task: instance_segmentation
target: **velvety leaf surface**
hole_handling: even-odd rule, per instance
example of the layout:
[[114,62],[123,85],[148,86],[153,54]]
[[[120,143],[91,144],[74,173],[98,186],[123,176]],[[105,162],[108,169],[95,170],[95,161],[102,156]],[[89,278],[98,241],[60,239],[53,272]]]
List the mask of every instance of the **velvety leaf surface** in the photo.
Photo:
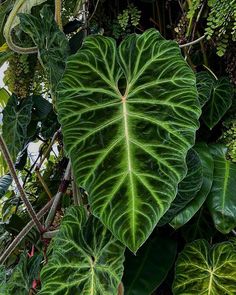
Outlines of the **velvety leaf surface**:
[[31,118],[32,104],[32,98],[25,98],[20,104],[14,93],[9,99],[7,104],[3,112],[3,127],[2,127],[4,139],[8,147],[10,153],[14,161],[16,159],[17,155],[23,146],[27,133],[27,127],[29,123]]
[[182,180],[186,173],[185,159],[189,148],[193,145],[195,132],[198,127],[198,119],[200,112],[195,85],[195,77],[181,56],[179,48],[175,42],[166,40],[153,28],[140,35],[132,34],[125,39],[117,49],[113,39],[97,35],[86,38],[82,47],[77,54],[69,58],[64,77],[59,87],[58,92],[57,108],[64,138],[65,148],[71,160],[78,185],[83,187],[89,194],[89,201],[94,215],[99,217],[118,239],[135,252],[148,237],[159,220],[165,213],[176,196],[178,183]]
[[186,245],[184,249],[179,256],[176,265],[176,273],[173,288],[174,295],[191,295],[195,294],[208,295],[231,295],[236,294],[236,245],[232,242],[226,242],[214,245],[212,248],[206,240],[198,240]]
[[196,151],[192,149],[188,152],[186,160],[187,166],[188,171],[186,177],[179,183],[177,196],[172,203],[169,209],[161,219],[158,225],[161,226],[171,221],[178,213],[180,211],[190,202],[195,198],[202,185],[203,179],[203,174],[202,165],[199,157]]
[[174,262],[176,254],[177,249],[177,245],[176,241],[168,238],[162,237],[157,237],[152,240],[147,241],[140,249],[135,257],[131,252],[127,253],[125,260],[125,271],[124,276],[122,280],[124,284],[124,295],[149,295],[163,282],[167,275]]
[[207,199],[208,208],[211,214],[216,228],[221,232],[225,234],[229,232],[236,227],[236,164],[226,159],[226,148],[222,145],[216,144],[209,146],[212,156],[214,160],[214,169],[213,182],[212,186],[211,191]]
[[38,49],[40,54],[40,58],[44,66],[49,77],[49,81],[54,92],[58,82],[59,82],[61,78],[65,68],[65,62],[67,58],[69,47],[67,39],[63,32],[59,29],[54,19],[54,15],[46,4],[42,9],[40,13],[40,18],[37,18],[32,15],[28,14],[20,14],[20,20],[22,29],[26,33],[31,37]]
[[206,143],[200,143],[202,144],[195,145],[194,148],[197,152],[200,159],[203,171],[203,179],[201,187],[194,199],[189,202],[172,220],[170,224],[173,228],[177,229],[182,226],[190,220],[196,213],[201,207],[205,201],[211,189],[212,184],[213,180],[213,176],[214,164],[213,159],[210,153],[209,148]]
[[61,226],[60,231],[53,241],[53,253],[49,260],[48,264],[44,266],[41,272],[42,290],[38,293],[41,295],[72,295],[81,295],[108,295],[117,294],[118,286],[121,280],[123,272],[124,250],[124,246],[112,236],[110,232],[104,227],[98,219],[91,217],[87,220],[86,214],[83,207],[70,207],[67,211]]
[[[230,107],[232,103],[233,92],[233,88],[228,78],[223,77],[218,80],[215,79],[212,75],[204,73],[198,79],[198,84],[199,97],[202,104],[206,101],[208,96],[208,101],[205,105],[203,109],[202,118],[206,125],[211,129],[220,121]],[[211,78],[211,84],[209,83]],[[202,78],[201,83],[200,78]]]
[[11,175],[8,174],[3,176],[0,179],[0,198],[4,196],[12,182],[12,178]]

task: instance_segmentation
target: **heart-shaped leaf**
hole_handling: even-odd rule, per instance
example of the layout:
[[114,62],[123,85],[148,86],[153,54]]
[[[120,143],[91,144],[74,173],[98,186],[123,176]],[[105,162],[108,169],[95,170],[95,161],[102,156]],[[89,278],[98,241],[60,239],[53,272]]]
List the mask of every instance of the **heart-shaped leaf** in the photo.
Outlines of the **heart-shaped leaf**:
[[195,144],[194,148],[197,152],[199,156],[201,163],[203,171],[203,179],[201,187],[194,199],[189,202],[172,220],[170,224],[172,227],[176,229],[182,226],[190,220],[196,213],[201,207],[205,201],[211,189],[212,184],[213,180],[213,174],[214,164],[213,159],[209,151],[207,144],[203,143],[200,144],[196,145]]
[[189,148],[193,145],[195,132],[198,127],[198,119],[200,111],[195,84],[195,77],[181,55],[180,50],[176,42],[166,40],[153,28],[140,35],[132,34],[125,39],[117,49],[114,39],[98,36],[88,36],[79,52],[69,59],[63,80],[60,84],[58,91],[57,107],[64,137],[65,148],[72,161],[73,169],[78,185],[83,187],[89,194],[89,201],[94,215],[98,217],[111,230],[113,234],[134,252],[143,244],[159,220],[165,213],[176,196],[178,183],[182,180],[186,173],[185,159]]
[[174,263],[177,249],[177,245],[176,241],[165,237],[159,236],[147,241],[142,248],[138,251],[136,256],[131,253],[127,251],[125,262],[125,269],[124,276],[122,280],[124,284],[124,295],[147,295],[152,294],[155,289],[163,282],[172,266]]
[[123,272],[124,250],[124,246],[118,241],[111,234],[101,223],[98,219],[91,217],[87,220],[86,214],[83,207],[70,207],[67,212],[64,218],[59,232],[53,242],[53,253],[49,260],[48,264],[44,266],[41,272],[42,289],[38,295],[52,295],[71,294],[75,295],[79,294],[88,295],[106,295],[117,294],[118,286],[121,280]]
[[236,227],[236,164],[226,159],[226,153],[227,149],[222,145],[217,144],[213,144],[209,146],[209,148],[214,160],[214,167],[213,182],[212,186],[211,191],[207,199],[208,208],[212,216],[216,229],[225,234],[229,232]]
[[161,219],[158,225],[161,226],[171,221],[181,210],[185,208],[185,206],[195,198],[202,185],[203,179],[203,173],[202,166],[200,158],[197,153],[197,152],[192,149],[188,152],[186,160],[187,166],[188,171],[186,177],[179,183],[177,196],[172,203],[169,209]]
[[202,118],[205,124],[211,129],[220,121],[230,107],[232,103],[233,92],[233,88],[228,78],[223,77],[218,80],[216,80],[214,76],[206,72],[202,72],[197,74],[197,84],[199,95],[199,99],[202,106],[204,105],[203,110]]
[[3,136],[7,145],[13,160],[15,160],[24,143],[26,139],[27,133],[27,127],[30,122],[31,118],[31,112],[33,103],[32,102],[32,98],[27,98],[20,102],[14,94],[9,99],[7,104],[3,111],[3,126],[2,128],[3,132]]
[[179,256],[176,265],[176,272],[173,287],[173,291],[174,295],[191,295],[195,294],[210,295],[231,295],[235,294],[236,278],[236,242],[226,242],[214,245],[212,248],[206,240],[198,240],[186,245],[184,249]]

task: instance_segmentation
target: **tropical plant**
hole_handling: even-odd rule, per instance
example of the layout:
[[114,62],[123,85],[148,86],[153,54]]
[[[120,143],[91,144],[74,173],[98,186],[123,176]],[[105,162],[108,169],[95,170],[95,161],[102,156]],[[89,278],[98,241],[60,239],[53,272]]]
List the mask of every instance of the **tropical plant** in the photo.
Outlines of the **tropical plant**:
[[235,96],[233,67],[229,60],[235,46],[221,46],[216,35],[225,37],[230,31],[234,34],[234,1],[229,4],[224,1],[200,1],[196,0],[166,1],[150,0],[134,1],[98,1],[6,0],[0,2],[0,64],[7,67],[4,73],[4,85],[0,90],[1,119],[0,124],[0,295],[26,294],[142,295],[187,294],[236,295],[235,279],[236,269],[236,213]]

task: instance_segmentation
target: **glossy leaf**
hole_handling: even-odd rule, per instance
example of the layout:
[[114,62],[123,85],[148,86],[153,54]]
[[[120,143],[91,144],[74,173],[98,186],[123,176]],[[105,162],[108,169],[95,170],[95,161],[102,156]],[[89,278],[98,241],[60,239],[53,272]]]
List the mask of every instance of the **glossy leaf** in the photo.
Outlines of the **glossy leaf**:
[[132,34],[121,43],[118,49],[113,39],[97,35],[90,36],[86,38],[82,47],[77,54],[69,58],[64,77],[59,87],[58,92],[57,108],[64,138],[65,148],[72,161],[73,170],[79,186],[83,187],[89,194],[89,201],[94,215],[98,217],[111,230],[113,234],[134,252],[144,243],[159,220],[165,213],[176,196],[178,183],[182,180],[186,173],[185,159],[189,148],[193,145],[195,132],[198,127],[198,119],[200,112],[195,85],[195,77],[181,56],[179,48],[175,42],[166,40],[153,28],[140,35]]
[[196,213],[201,207],[205,201],[211,189],[212,184],[213,180],[213,175],[214,163],[208,147],[205,143],[197,144],[194,148],[197,152],[199,156],[201,162],[203,174],[203,179],[201,187],[194,199],[189,202],[172,220],[170,224],[173,228],[177,229],[182,226],[190,220]]
[[8,174],[3,176],[0,179],[0,198],[4,196],[12,182],[12,178],[11,175]]
[[229,232],[236,227],[236,168],[236,164],[226,159],[226,148],[222,145],[215,144],[210,146],[210,151],[213,157],[214,161],[214,169],[213,182],[212,186],[211,191],[207,199],[208,208],[212,216],[216,229],[225,234]]
[[68,40],[62,31],[58,27],[54,19],[54,15],[49,8],[46,4],[42,9],[40,13],[40,19],[34,16],[29,14],[20,14],[21,29],[26,33],[32,38],[39,51],[41,61],[45,67],[46,73],[49,78],[50,85],[54,92],[58,82],[59,82],[61,78],[65,68],[65,62],[67,58],[69,50]]
[[198,240],[186,245],[184,249],[179,256],[176,265],[176,272],[173,287],[173,295],[191,295],[195,294],[210,295],[231,295],[235,294],[236,278],[236,244],[233,242],[226,242],[214,245],[212,248],[206,240]]
[[[220,121],[230,107],[232,103],[233,92],[233,88],[228,78],[223,77],[217,80],[210,74],[203,73],[198,76],[198,81],[197,86],[198,84],[199,97],[202,105],[206,101],[208,96],[208,100],[203,109],[202,118],[205,124],[211,129]],[[211,79],[211,84],[210,82]]]
[[25,99],[21,102],[19,102],[16,96],[12,95],[9,99],[7,104],[3,112],[3,126],[2,128],[3,132],[3,136],[7,145],[13,160],[15,160],[24,143],[26,139],[27,131],[27,127],[31,119],[32,102],[32,98]]
[[3,108],[4,109],[7,103],[10,96],[10,95],[6,89],[4,88],[0,88],[0,108],[1,112]]
[[47,265],[44,266],[41,272],[42,289],[38,295],[49,295],[71,294],[75,295],[79,294],[88,295],[106,295],[117,294],[118,287],[123,273],[124,246],[112,236],[110,232],[104,227],[98,219],[91,217],[87,220],[86,214],[83,207],[70,207],[67,212],[62,222],[60,230],[53,243],[53,253]]
[[202,185],[203,180],[203,176],[202,165],[199,157],[197,153],[192,149],[188,152],[186,160],[187,166],[188,171],[186,177],[179,183],[177,196],[172,203],[169,209],[161,219],[158,225],[161,226],[169,222],[190,202],[195,198]]
[[124,295],[149,295],[163,282],[174,263],[175,258],[177,249],[177,242],[169,238],[161,237],[157,237],[152,240],[146,242],[142,248],[138,251],[136,256],[131,253],[132,252],[127,253],[125,261],[125,271],[124,276],[122,280],[124,284]]

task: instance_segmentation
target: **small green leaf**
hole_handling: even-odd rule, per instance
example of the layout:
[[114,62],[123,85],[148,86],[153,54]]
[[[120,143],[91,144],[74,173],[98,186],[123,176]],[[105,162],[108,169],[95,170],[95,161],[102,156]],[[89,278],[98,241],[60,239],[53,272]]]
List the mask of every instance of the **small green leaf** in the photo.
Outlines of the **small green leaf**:
[[[0,46],[1,46],[6,42],[4,37],[3,34],[3,30],[7,17],[8,14],[12,8],[14,1],[15,0],[5,0],[0,2]],[[1,61],[0,63],[1,65]]]
[[163,237],[156,237],[153,239],[149,240],[141,247],[136,256],[131,253],[127,251],[125,262],[125,269],[124,276],[122,280],[124,284],[125,295],[149,295],[163,282],[172,266],[174,264],[177,248],[177,242],[169,238]]
[[13,294],[22,295],[28,295],[30,290],[31,286],[29,279],[27,272],[27,255],[28,254],[25,253],[21,254],[19,263],[18,263],[10,277],[10,278],[7,282],[7,289],[9,293],[9,295],[15,295]]
[[43,267],[41,274],[42,289],[38,295],[59,295],[63,294],[84,295],[106,295],[117,294],[118,286],[121,280],[123,272],[124,250],[124,246],[112,236],[110,232],[102,225],[100,221],[92,216],[87,220],[86,214],[83,207],[70,207],[67,211],[61,226],[60,231],[53,241],[53,252],[49,260],[48,264]]
[[215,80],[213,76],[207,72],[198,72],[196,75],[196,83],[199,96],[199,99],[201,107],[203,107],[210,98],[214,81]]
[[78,53],[69,58],[64,76],[58,88],[57,108],[59,120],[62,126],[63,139],[66,151],[71,159],[74,173],[78,184],[88,192],[92,211],[111,231],[114,235],[134,252],[144,243],[160,219],[165,213],[176,196],[178,183],[183,179],[186,173],[185,159],[188,151],[194,143],[195,132],[198,128],[198,118],[200,114],[200,110],[195,84],[195,76],[182,57],[180,50],[176,42],[165,40],[157,30],[149,29],[141,35],[133,34],[129,36],[117,47],[114,39],[96,35],[87,37]]
[[194,150],[198,153],[201,163],[203,170],[203,181],[200,189],[196,196],[173,218],[170,224],[173,228],[177,229],[182,226],[190,220],[196,213],[201,207],[205,201],[211,189],[212,184],[213,180],[213,174],[214,164],[213,159],[209,151],[207,144],[203,143],[194,146]]
[[3,176],[0,179],[0,198],[4,196],[12,182],[12,178],[11,175],[8,174]]
[[207,241],[203,240],[198,240],[186,245],[183,251],[180,253],[176,263],[176,269],[175,278],[173,286],[173,295],[191,295],[195,294],[210,295],[231,295],[235,294],[236,278],[236,243],[232,242],[226,242],[215,245],[211,247]]
[[177,196],[172,203],[169,209],[162,218],[158,224],[160,226],[161,226],[169,222],[190,202],[195,198],[202,185],[203,179],[203,174],[202,165],[199,157],[196,151],[192,149],[188,152],[186,160],[188,171],[186,177],[179,183]]
[[69,51],[69,46],[68,41],[65,35],[58,27],[54,19],[54,16],[50,9],[48,5],[45,5],[40,12],[40,18],[36,18],[35,16],[28,14],[19,14],[22,30],[30,36],[37,47],[40,55],[40,59],[42,63],[45,68],[47,74],[53,91],[55,91],[56,87],[62,76],[65,68],[65,64]]
[[226,159],[226,153],[227,149],[222,145],[217,144],[213,144],[209,146],[212,156],[214,160],[214,169],[213,182],[212,186],[211,191],[207,199],[208,208],[212,216],[216,229],[225,234],[229,232],[236,227],[236,188],[236,164]]
[[3,136],[12,157],[14,161],[15,161],[19,152],[22,148],[27,136],[27,127],[30,122],[31,118],[32,104],[32,97],[27,98],[20,102],[14,94],[9,98],[7,105],[3,111],[3,126],[2,128],[3,132]]
[[202,111],[202,118],[205,124],[211,129],[220,121],[230,107],[232,103],[233,91],[233,87],[228,78],[223,77],[217,80],[211,75],[206,73],[199,73],[197,76],[197,83],[199,94],[200,101],[203,106],[204,102],[205,104]]
[[7,103],[10,96],[9,92],[4,88],[0,88],[0,110],[1,112],[3,108],[4,109]]

